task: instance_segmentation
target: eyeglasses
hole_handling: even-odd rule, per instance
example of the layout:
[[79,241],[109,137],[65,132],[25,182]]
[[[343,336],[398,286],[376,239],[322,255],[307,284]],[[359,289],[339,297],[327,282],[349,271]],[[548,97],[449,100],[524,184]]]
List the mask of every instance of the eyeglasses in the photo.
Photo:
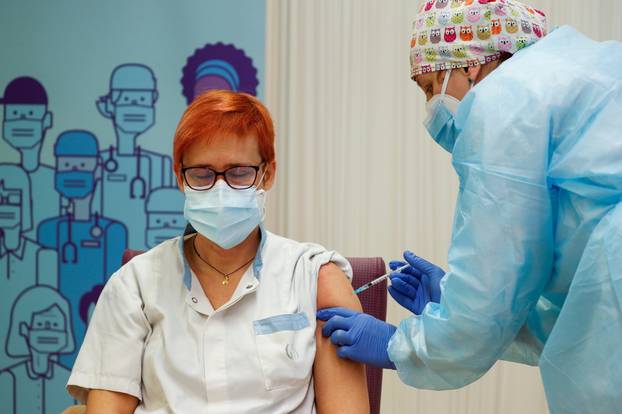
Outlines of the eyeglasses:
[[199,191],[205,191],[211,189],[215,184],[219,176],[223,177],[227,185],[233,189],[238,190],[248,189],[254,185],[259,171],[263,163],[258,166],[237,166],[229,168],[223,171],[217,171],[205,166],[182,167],[182,173],[185,183],[192,189]]

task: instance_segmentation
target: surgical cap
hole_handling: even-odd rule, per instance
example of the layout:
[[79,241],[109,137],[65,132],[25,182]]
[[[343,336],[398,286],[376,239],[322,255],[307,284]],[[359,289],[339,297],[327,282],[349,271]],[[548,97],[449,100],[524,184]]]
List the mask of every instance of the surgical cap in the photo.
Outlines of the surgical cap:
[[121,90],[156,90],[156,80],[155,76],[150,68],[141,64],[123,64],[115,68],[111,76],[110,83],[110,91]]
[[3,97],[0,97],[0,104],[17,104],[40,105],[48,105],[48,98],[45,89],[41,83],[35,79],[30,77],[18,77],[11,81],[6,88]]
[[413,32],[411,40],[411,77],[430,72],[475,66],[498,60],[503,51],[512,54],[535,43],[547,33],[546,17],[542,12],[514,0],[425,0],[413,24]]
[[64,131],[59,135],[54,148],[54,154],[56,157],[63,156],[94,157],[98,156],[99,151],[96,137],[90,131],[76,130]]

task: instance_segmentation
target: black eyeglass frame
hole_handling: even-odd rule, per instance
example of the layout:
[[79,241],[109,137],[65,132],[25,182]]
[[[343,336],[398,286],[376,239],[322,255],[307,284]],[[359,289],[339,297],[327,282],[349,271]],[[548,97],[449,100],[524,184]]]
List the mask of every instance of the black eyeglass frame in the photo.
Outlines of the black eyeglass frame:
[[[263,162],[256,166],[250,165],[238,165],[230,167],[223,171],[218,171],[211,168],[212,167],[198,165],[194,166],[187,167],[183,167],[183,163],[181,166],[181,171],[183,180],[187,186],[196,191],[206,191],[212,189],[216,184],[218,180],[218,177],[222,176],[226,184],[231,188],[235,190],[245,190],[250,188],[254,186],[257,182],[258,174],[265,162]],[[214,181],[211,186],[203,188],[196,188],[189,184],[188,180],[186,176],[186,171],[195,168],[204,168],[209,170],[215,173]],[[235,187],[230,184],[227,178],[226,173],[231,170],[237,168],[252,168],[255,172],[255,176],[252,183],[246,187]]]

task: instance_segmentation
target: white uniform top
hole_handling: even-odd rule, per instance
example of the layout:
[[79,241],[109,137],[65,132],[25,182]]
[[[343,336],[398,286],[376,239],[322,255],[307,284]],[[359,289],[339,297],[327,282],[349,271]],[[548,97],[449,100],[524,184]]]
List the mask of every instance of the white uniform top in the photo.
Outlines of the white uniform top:
[[113,275],[106,285],[98,302],[67,387],[72,396],[84,402],[87,389],[97,388],[127,393],[142,400],[135,413],[315,413],[312,368],[316,349],[315,345],[317,277],[320,266],[330,261],[335,262],[351,278],[351,268],[343,257],[318,245],[296,242],[262,230],[262,241],[253,265],[245,273],[230,300],[218,310],[214,310],[184,258],[181,237],[169,240],[134,258]]

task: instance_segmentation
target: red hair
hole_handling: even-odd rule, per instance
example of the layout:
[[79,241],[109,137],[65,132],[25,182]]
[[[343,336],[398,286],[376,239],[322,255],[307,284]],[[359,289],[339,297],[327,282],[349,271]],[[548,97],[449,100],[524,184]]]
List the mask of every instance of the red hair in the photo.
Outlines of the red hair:
[[274,129],[271,117],[266,107],[255,97],[245,93],[240,93],[224,90],[211,90],[200,95],[190,104],[182,116],[175,133],[173,147],[173,165],[174,171],[180,184],[182,183],[181,172],[181,162],[185,150],[195,142],[202,140],[210,141],[220,135],[234,135],[239,137],[254,135],[258,138],[260,154],[264,162],[269,163],[275,160],[274,135]]

